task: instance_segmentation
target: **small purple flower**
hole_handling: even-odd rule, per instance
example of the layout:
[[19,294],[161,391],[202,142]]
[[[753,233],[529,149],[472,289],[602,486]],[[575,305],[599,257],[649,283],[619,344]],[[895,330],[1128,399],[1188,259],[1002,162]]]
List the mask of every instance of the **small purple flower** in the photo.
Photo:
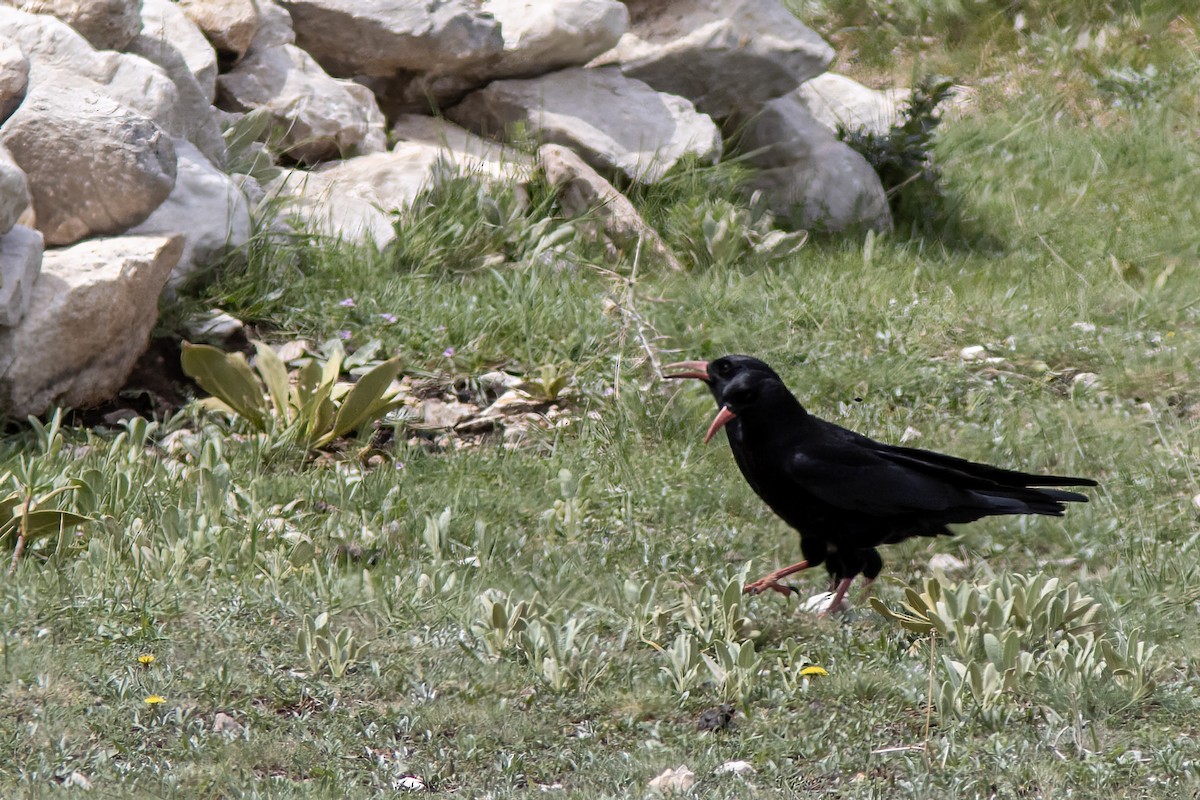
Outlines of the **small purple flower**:
[[342,307],[351,308],[356,307],[356,303],[354,299],[349,297],[340,301],[338,305]]
[[340,339],[345,340],[349,340],[352,335],[351,331],[347,330],[340,330],[337,335]]
[[436,333],[442,333],[446,331],[446,325],[439,325],[434,327],[433,331]]
[[606,386],[601,393],[605,397],[613,397],[616,393],[615,388],[611,386]]
[[456,353],[456,349],[452,346],[446,348],[443,352],[443,356],[447,358],[452,358]]
[[382,313],[379,315],[383,321],[390,324],[395,323],[397,319],[396,315],[389,313]]

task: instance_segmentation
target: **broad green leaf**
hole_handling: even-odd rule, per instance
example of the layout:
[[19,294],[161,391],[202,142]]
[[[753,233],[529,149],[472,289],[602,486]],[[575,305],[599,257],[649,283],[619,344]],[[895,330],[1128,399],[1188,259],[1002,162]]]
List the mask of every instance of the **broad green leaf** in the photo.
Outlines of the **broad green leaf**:
[[385,406],[391,398],[385,398],[388,388],[398,375],[401,369],[399,359],[392,359],[374,368],[360,379],[342,402],[331,431],[324,438],[321,444],[343,435],[372,419],[371,415],[378,412],[381,400]]
[[293,413],[288,401],[289,391],[287,371],[286,367],[272,348],[268,345],[260,341],[253,341],[256,351],[256,367],[266,386],[277,415],[285,425],[292,421]]
[[92,519],[72,512],[60,510],[36,510],[29,513],[25,520],[24,534],[28,540],[42,536],[56,534],[63,529],[68,529],[84,523],[92,521]]
[[184,342],[181,363],[183,371],[204,389],[227,404],[259,430],[265,430],[265,406],[263,388],[241,353],[227,354],[214,347]]

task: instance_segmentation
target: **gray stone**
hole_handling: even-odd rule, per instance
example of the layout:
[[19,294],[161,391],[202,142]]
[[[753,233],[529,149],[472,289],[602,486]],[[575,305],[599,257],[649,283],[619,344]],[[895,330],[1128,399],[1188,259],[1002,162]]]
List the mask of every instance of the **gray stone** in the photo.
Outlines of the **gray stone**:
[[282,4],[291,14],[297,44],[312,55],[330,74],[341,77],[365,76],[392,77],[401,72],[418,73],[439,73],[460,71],[467,66],[497,57],[504,47],[499,23],[468,0],[410,0],[400,3],[383,0],[283,0]]
[[15,226],[0,238],[0,327],[16,325],[24,316],[32,298],[33,285],[40,271],[44,247],[42,235],[35,230],[24,226]]
[[165,201],[143,222],[128,231],[133,235],[181,234],[185,240],[180,256],[168,282],[169,288],[177,287],[196,271],[211,264],[232,248],[242,247],[249,239],[252,227],[250,209],[246,196],[232,179],[213,165],[195,147],[185,140],[177,140],[175,144],[178,162],[177,176],[174,189]]
[[602,232],[628,257],[632,258],[640,245],[643,257],[679,271],[683,267],[666,246],[655,229],[647,224],[630,201],[572,151],[559,145],[549,144],[538,149],[538,160],[548,181],[556,190],[560,205],[568,218],[586,217],[593,233]]
[[378,152],[386,148],[383,116],[370,90],[351,81],[331,78],[308,54],[295,45],[284,45],[251,51],[234,70],[218,79],[221,105],[229,110],[246,111],[257,108],[267,108],[284,131],[283,143],[287,156],[309,163],[363,153]]
[[553,2],[538,0],[483,0],[482,9],[491,14],[500,22],[503,36],[503,50],[498,59],[486,67],[488,78],[532,77],[571,66],[580,66],[613,47],[628,28],[629,13],[625,5],[617,0],[557,0]]
[[73,28],[99,50],[123,50],[139,32],[142,26],[140,15],[142,2],[138,0],[17,0],[12,4],[24,11],[56,17]]
[[14,226],[29,207],[31,200],[26,176],[24,172],[13,159],[7,148],[0,145],[0,235],[7,233]]
[[750,112],[769,99],[781,96],[825,70],[835,55],[832,48],[802,23],[778,0],[628,0],[632,26],[615,48],[599,57],[593,64],[618,64],[626,74],[644,81],[655,89],[689,98],[699,110],[721,120],[737,112]]
[[773,213],[803,227],[834,231],[863,227],[881,231],[891,229],[892,221],[887,199],[877,174],[861,155],[836,138],[808,112],[795,96],[787,96],[769,102],[743,125],[741,145],[749,154],[749,162],[759,168],[747,187],[762,191]]
[[30,64],[18,45],[6,36],[0,36],[0,123],[7,119],[20,103],[25,95],[29,79]]
[[208,159],[218,164],[224,164],[226,153],[225,143],[212,107],[217,69],[216,53],[193,22],[171,0],[144,0],[143,16],[144,28],[129,46],[129,50],[162,68],[175,84],[177,95],[172,134],[185,136],[203,152]]
[[356,244],[372,244],[381,250],[397,237],[391,217],[379,209],[375,203],[358,196],[337,190],[330,180],[319,172],[297,170],[284,170],[279,177],[266,187],[268,201],[275,212],[275,223],[293,226],[305,235],[313,235]]
[[211,104],[214,100],[218,65],[216,52],[203,33],[178,4],[169,0],[143,0],[142,29],[139,35],[131,44],[130,50],[163,67],[178,85],[180,81],[174,72],[178,65],[184,67],[193,77],[207,103]]
[[260,23],[259,0],[178,0],[179,6],[202,31],[217,50],[231,53],[240,58],[247,52],[258,30]]
[[518,124],[543,143],[563,144],[576,152],[595,168],[602,170],[618,170],[635,180],[651,183],[657,180],[685,155],[693,155],[704,161],[715,161],[721,154],[720,133],[709,117],[696,111],[687,99],[655,91],[640,81],[623,76],[618,69],[611,67],[596,69],[571,68],[532,79],[496,81],[466,97],[462,103],[446,112],[450,119],[483,135],[502,136]]
[[849,130],[857,130],[880,134],[884,133],[900,119],[901,109],[911,93],[908,89],[873,90],[847,77],[831,72],[827,72],[802,84],[797,91],[797,97],[815,119],[835,133],[840,125]]
[[50,245],[66,245],[90,236],[118,233],[144,220],[171,193],[176,177],[176,156],[171,140],[152,120],[95,91],[41,86],[35,89],[0,131],[3,142],[29,179],[36,225]]
[[181,237],[118,237],[88,241],[72,247],[46,252],[28,310],[18,325],[0,332],[0,413],[18,417],[40,414],[55,405],[86,407],[111,399],[126,381],[138,357],[145,351],[158,315],[158,298],[183,246]]

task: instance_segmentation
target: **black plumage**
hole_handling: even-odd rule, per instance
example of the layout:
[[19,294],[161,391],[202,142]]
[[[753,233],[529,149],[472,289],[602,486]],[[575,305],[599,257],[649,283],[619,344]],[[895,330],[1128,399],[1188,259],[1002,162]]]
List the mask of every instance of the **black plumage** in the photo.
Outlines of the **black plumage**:
[[682,371],[668,377],[695,378],[707,384],[720,409],[706,436],[706,442],[724,426],[736,462],[747,482],[772,510],[800,533],[803,561],[777,571],[744,588],[749,594],[772,589],[789,595],[790,589],[778,581],[785,576],[824,563],[836,594],[829,610],[839,609],[850,583],[859,573],[871,582],[883,567],[877,547],[917,536],[951,535],[948,524],[969,522],[988,516],[1022,514],[1062,516],[1067,502],[1088,502],[1084,494],[1050,487],[1098,485],[1090,479],[1017,472],[930,451],[881,443],[808,413],[768,364],[747,355],[730,355],[707,362],[681,362],[670,367]]

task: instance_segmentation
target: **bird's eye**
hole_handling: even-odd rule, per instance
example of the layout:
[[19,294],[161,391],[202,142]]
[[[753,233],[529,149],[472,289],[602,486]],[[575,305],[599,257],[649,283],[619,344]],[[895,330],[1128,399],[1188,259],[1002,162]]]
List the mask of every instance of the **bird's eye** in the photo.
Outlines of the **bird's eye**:
[[725,377],[729,375],[731,370],[731,367],[729,363],[724,361],[716,361],[712,366],[713,372],[719,377]]

